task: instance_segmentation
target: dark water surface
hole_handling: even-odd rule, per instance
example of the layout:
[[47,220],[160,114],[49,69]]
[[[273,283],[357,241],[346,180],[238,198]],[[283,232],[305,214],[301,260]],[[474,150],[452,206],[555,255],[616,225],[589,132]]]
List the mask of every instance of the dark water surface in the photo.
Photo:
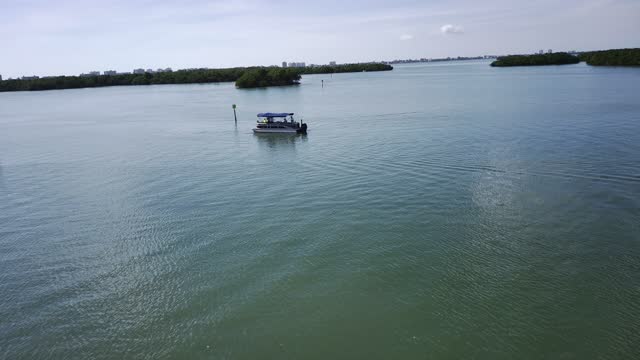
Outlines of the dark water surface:
[[[230,84],[150,86],[0,94],[0,359],[204,358],[229,359],[367,358],[372,359],[628,359],[640,357],[640,69],[602,68],[580,65],[495,69],[482,62],[398,66],[392,72],[305,76],[301,86],[238,91]],[[311,127],[307,137],[254,136],[251,131],[257,111],[291,111],[301,114]],[[234,127],[231,104],[238,104],[239,124]]]

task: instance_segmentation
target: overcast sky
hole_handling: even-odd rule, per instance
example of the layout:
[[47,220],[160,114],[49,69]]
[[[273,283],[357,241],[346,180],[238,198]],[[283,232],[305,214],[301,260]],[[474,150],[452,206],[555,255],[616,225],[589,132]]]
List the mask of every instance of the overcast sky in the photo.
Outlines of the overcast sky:
[[77,74],[94,70],[130,71],[136,67],[157,68],[223,67],[280,64],[285,60],[321,64],[334,60],[340,63],[407,58],[461,56],[492,54],[529,53],[540,49],[577,50],[640,47],[640,0],[403,0],[386,1],[342,0],[305,1],[273,0],[162,0],[158,1],[114,0],[0,0],[0,73],[4,78],[29,75]]

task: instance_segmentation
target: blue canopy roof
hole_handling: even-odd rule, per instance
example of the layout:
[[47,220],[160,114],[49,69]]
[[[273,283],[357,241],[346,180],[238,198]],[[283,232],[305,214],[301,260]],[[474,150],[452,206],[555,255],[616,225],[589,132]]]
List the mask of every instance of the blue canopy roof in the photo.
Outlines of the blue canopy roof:
[[294,115],[294,113],[273,113],[267,112],[269,113],[260,113],[256,115],[259,117],[271,118],[276,117],[286,117],[290,115]]

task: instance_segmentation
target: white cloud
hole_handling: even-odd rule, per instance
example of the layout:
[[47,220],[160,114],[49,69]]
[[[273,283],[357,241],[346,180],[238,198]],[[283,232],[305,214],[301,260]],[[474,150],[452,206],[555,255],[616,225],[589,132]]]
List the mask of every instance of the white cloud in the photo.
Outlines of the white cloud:
[[400,36],[400,40],[407,41],[405,40],[410,40],[414,38],[414,36],[410,34],[403,34]]
[[464,33],[464,29],[463,27],[458,25],[446,24],[447,25],[443,25],[440,29],[443,34],[460,34]]

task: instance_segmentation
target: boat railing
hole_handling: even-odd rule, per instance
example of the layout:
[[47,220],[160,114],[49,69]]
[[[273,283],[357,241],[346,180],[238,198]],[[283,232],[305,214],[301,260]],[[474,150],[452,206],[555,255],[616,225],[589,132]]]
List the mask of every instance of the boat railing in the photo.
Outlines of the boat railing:
[[294,121],[271,121],[259,120],[258,119],[257,124],[282,124],[290,126],[300,126],[300,122]]

